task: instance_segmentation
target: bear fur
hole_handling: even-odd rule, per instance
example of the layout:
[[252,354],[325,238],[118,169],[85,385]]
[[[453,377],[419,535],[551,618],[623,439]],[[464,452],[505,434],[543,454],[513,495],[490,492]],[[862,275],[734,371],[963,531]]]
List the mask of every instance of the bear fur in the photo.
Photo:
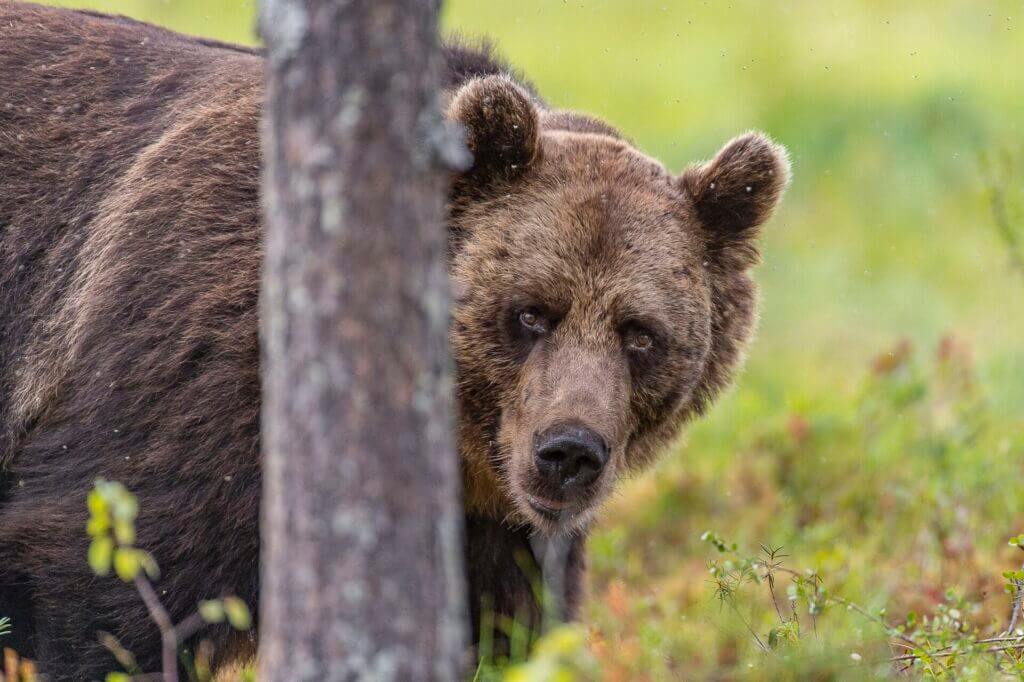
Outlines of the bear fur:
[[[150,671],[159,667],[159,634],[133,587],[94,576],[86,562],[85,497],[98,477],[120,481],[139,497],[138,545],[151,551],[163,572],[156,589],[175,621],[194,611],[199,600],[234,593],[254,607],[259,601],[260,383],[257,305],[261,256],[259,123],[265,65],[260,51],[184,36],[125,18],[0,1],[0,338],[0,614],[14,618],[14,645],[54,680],[93,679],[119,667],[95,635],[109,631]],[[580,601],[586,528],[618,478],[643,469],[727,384],[741,360],[756,317],[756,287],[748,272],[757,261],[758,228],[769,217],[789,178],[785,151],[758,133],[738,137],[709,162],[674,176],[605,123],[581,114],[549,109],[526,82],[485,49],[449,44],[444,84],[448,117],[464,126],[474,164],[453,178],[448,215],[453,304],[451,330],[459,411],[458,435],[465,490],[466,561],[474,635],[486,611],[540,622],[531,570],[553,546],[560,554],[557,579],[569,617]],[[609,460],[596,484],[578,497],[562,499],[537,478],[532,459],[538,432],[562,422],[586,425],[608,444]],[[218,626],[206,630],[221,662],[251,653],[255,642]]]

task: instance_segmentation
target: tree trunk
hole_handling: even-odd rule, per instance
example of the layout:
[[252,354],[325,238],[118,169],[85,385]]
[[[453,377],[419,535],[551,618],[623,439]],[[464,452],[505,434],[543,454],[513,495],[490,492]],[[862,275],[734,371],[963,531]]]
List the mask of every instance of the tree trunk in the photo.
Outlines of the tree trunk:
[[263,0],[261,26],[269,51],[267,103],[263,129],[266,248],[262,301],[264,490],[260,670],[261,680],[452,680],[461,677],[466,640],[460,489],[453,433],[450,365],[447,340],[448,300],[443,216],[446,181],[439,159],[458,151],[441,119],[438,94],[440,54],[437,42],[437,3],[431,0]]

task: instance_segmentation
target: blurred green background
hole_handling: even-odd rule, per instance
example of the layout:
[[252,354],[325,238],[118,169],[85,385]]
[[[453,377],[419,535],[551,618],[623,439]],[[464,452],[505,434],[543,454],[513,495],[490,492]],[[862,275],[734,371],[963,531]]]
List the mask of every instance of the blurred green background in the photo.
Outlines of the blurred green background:
[[[1000,573],[1020,564],[1006,538],[1024,531],[1024,78],[1024,6],[1015,2],[927,1],[719,2],[532,0],[505,2],[449,1],[444,8],[445,30],[490,38],[554,106],[584,110],[605,118],[674,170],[711,155],[730,137],[749,128],[762,129],[790,148],[794,182],[764,241],[762,323],[740,383],[655,471],[629,484],[609,507],[591,544],[592,580],[587,647],[607,679],[733,678],[817,674],[824,678],[888,674],[893,651],[882,629],[851,613],[824,613],[811,634],[781,652],[761,653],[749,630],[765,635],[781,618],[759,585],[742,593],[732,605],[717,602],[707,566],[718,552],[698,538],[709,528],[747,548],[783,546],[789,566],[820,571],[826,584],[868,608],[888,607],[887,619],[901,622],[909,611],[935,615],[950,588],[983,632],[993,632],[1010,612]],[[187,32],[238,42],[255,42],[255,3],[235,0],[83,0],[57,3],[123,13]]]

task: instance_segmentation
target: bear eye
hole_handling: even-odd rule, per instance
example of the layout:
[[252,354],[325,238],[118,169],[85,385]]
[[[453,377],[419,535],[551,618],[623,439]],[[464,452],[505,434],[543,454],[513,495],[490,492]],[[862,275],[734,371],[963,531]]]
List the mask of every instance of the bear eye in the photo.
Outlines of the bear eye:
[[629,349],[635,351],[644,352],[650,350],[654,344],[654,340],[651,334],[642,330],[636,330],[631,332],[627,336],[626,343]]
[[519,314],[519,321],[521,325],[533,334],[542,334],[547,332],[548,328],[548,321],[542,316],[540,312],[533,308],[528,308],[523,310]]

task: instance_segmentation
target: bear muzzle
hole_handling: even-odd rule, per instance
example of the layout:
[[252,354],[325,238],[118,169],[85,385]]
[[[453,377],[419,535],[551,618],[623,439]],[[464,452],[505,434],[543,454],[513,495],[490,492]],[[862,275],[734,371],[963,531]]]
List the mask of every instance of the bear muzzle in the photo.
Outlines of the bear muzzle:
[[533,510],[551,520],[557,520],[564,513],[580,506],[592,496],[592,492],[610,458],[610,452],[607,442],[594,430],[578,422],[562,422],[553,425],[536,434],[533,439],[533,477],[537,489],[536,494],[528,494],[528,501]]

